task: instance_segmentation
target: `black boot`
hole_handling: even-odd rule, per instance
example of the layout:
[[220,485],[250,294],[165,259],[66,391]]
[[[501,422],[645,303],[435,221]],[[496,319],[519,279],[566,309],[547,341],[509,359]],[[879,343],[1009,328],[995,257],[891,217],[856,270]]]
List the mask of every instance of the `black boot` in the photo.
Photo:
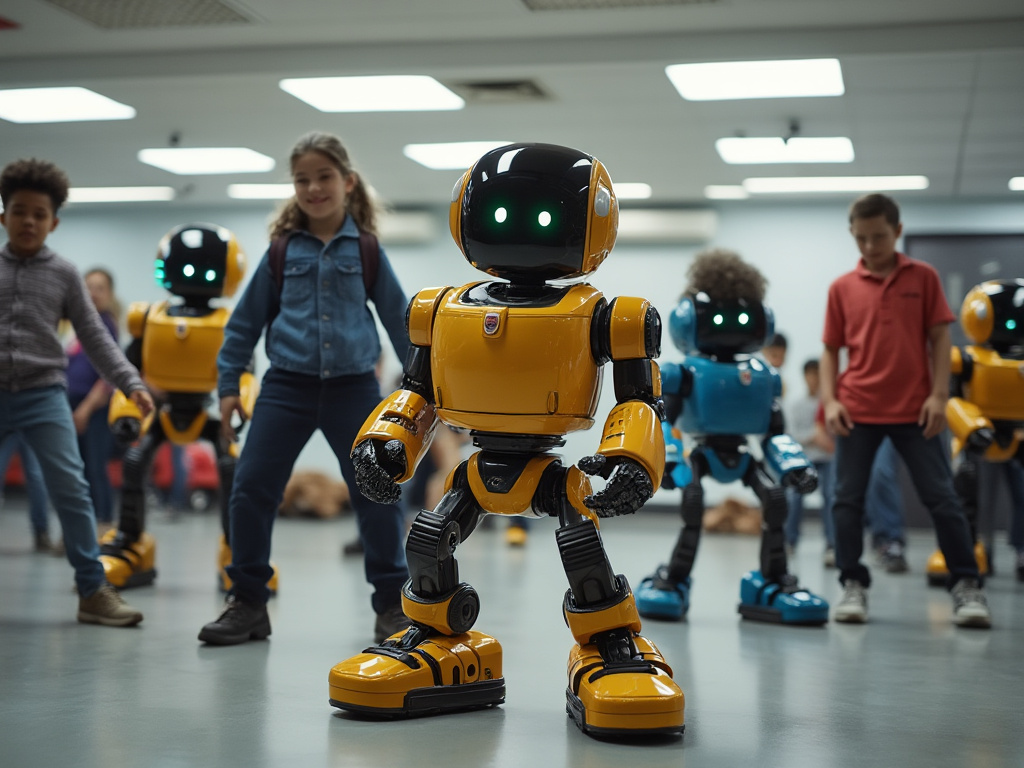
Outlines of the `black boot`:
[[198,636],[199,641],[215,645],[230,645],[243,643],[252,639],[260,640],[265,639],[271,634],[271,628],[265,604],[255,606],[232,595],[228,597],[226,608],[217,620],[204,625]]

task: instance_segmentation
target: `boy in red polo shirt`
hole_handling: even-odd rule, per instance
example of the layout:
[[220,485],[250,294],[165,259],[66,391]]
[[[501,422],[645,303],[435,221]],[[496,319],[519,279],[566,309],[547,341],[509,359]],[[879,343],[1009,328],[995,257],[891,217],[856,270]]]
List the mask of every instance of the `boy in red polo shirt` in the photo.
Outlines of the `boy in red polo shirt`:
[[[932,516],[940,548],[948,563],[955,624],[962,626],[990,627],[991,619],[974,557],[967,520],[953,487],[949,454],[940,436],[947,426],[945,412],[948,395],[951,339],[949,325],[955,319],[946,302],[937,272],[930,265],[911,259],[895,249],[902,230],[897,203],[886,195],[870,194],[855,201],[849,212],[850,229],[862,257],[856,268],[835,280],[829,289],[821,365],[821,390],[826,426],[837,436],[835,457],[836,483],[833,509],[836,527],[836,562],[845,592],[833,612],[836,622],[864,623],[867,619],[867,595],[871,575],[862,562],[864,501],[874,455],[887,435],[904,460],[920,497]],[[848,348],[848,368],[838,377],[840,348]]]

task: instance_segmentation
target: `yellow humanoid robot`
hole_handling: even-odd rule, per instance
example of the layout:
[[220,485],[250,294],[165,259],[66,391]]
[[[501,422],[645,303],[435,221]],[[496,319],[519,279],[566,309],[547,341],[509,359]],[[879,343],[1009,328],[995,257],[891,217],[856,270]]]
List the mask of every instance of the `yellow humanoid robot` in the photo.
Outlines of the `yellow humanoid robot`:
[[[223,532],[219,556],[221,586],[226,589],[230,586],[223,568],[231,561],[228,543],[227,506],[235,465],[235,445],[227,446],[221,436],[219,419],[208,417],[207,409],[217,382],[216,359],[230,312],[226,308],[209,306],[210,299],[232,296],[244,274],[246,261],[234,235],[224,228],[203,224],[180,226],[166,235],[159,245],[155,271],[156,283],[184,301],[165,301],[154,304],[133,302],[128,311],[128,328],[133,340],[127,356],[139,369],[145,382],[155,391],[160,406],[154,417],[143,422],[135,405],[117,392],[111,402],[109,420],[116,434],[126,441],[142,438],[125,453],[119,525],[101,539],[101,558],[109,582],[120,588],[151,584],[155,577],[155,542],[145,525],[145,483],[156,451],[166,439],[183,446],[203,438],[214,444],[219,474]],[[256,396],[256,385],[250,373],[243,381],[243,406],[249,414]]]
[[[430,443],[437,420],[470,431],[478,451],[451,471],[439,506],[416,517],[406,547],[411,578],[403,590],[403,607],[412,627],[333,667],[328,678],[332,705],[373,716],[398,716],[452,711],[503,704],[502,651],[498,641],[472,628],[480,609],[477,591],[460,580],[454,552],[485,514],[552,516],[560,520],[556,538],[569,586],[561,608],[575,642],[568,659],[567,711],[585,732],[593,734],[680,733],[683,729],[684,698],[659,650],[639,633],[641,624],[628,582],[611,568],[598,531],[598,518],[633,513],[651,497],[664,472],[664,444],[660,421],[660,317],[647,300],[621,297],[609,302],[590,284],[560,282],[592,273],[607,256],[615,240],[618,211],[609,176],[600,161],[576,150],[545,144],[512,144],[485,154],[460,180],[454,191],[449,217],[453,237],[472,266],[498,279],[420,291],[407,312],[411,346],[402,388],[387,398],[366,421],[352,449],[360,489],[381,502],[396,500]],[[565,467],[553,450],[563,445],[566,433],[591,427],[597,408],[603,363],[613,362],[617,405],[607,418],[596,454]],[[588,475],[600,475],[608,480],[605,489],[593,494]]]
[[[1024,422],[1024,279],[987,281],[972,288],[963,301],[960,314],[961,325],[972,346],[952,348],[952,376],[951,397],[947,406],[947,416],[953,436],[952,449],[954,457],[962,453],[960,464],[955,475],[955,486],[967,513],[975,543],[975,554],[981,575],[988,572],[988,557],[984,544],[977,536],[978,502],[978,465],[980,461],[1001,463],[1013,460],[1024,462],[1021,433]],[[930,557],[925,570],[930,584],[944,584],[948,573],[942,552],[936,551]]]

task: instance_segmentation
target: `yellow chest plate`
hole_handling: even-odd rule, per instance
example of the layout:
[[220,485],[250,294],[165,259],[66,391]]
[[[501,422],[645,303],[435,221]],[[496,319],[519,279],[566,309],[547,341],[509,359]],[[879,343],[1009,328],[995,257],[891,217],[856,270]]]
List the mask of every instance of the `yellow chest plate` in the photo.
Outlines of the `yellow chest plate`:
[[464,298],[473,285],[449,292],[439,307],[433,322],[431,367],[438,416],[450,425],[483,431],[551,435],[590,428],[600,395],[601,373],[591,354],[590,332],[592,315],[603,294],[588,284],[573,286],[552,306],[507,306],[474,304]]
[[223,332],[229,316],[228,309],[218,308],[203,317],[181,317],[168,315],[169,302],[162,302],[149,309],[143,330],[142,355],[144,377],[147,382],[167,392],[206,393],[216,388],[217,380],[216,358],[223,341]]
[[966,348],[973,361],[973,369],[970,381],[965,384],[964,391],[967,400],[977,405],[985,417],[995,421],[1003,420],[1018,421],[1024,420],[1024,361],[1004,359],[994,350],[974,346]]

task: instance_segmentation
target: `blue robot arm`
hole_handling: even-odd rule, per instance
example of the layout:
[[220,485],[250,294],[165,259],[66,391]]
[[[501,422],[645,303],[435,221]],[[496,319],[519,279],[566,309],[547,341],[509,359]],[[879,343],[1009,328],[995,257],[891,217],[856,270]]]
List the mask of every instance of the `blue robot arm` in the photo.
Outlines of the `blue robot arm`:
[[765,463],[769,471],[782,485],[795,487],[800,493],[811,493],[817,486],[817,473],[812,463],[808,460],[801,447],[793,438],[786,434],[777,434],[766,437],[762,445],[764,452]]

